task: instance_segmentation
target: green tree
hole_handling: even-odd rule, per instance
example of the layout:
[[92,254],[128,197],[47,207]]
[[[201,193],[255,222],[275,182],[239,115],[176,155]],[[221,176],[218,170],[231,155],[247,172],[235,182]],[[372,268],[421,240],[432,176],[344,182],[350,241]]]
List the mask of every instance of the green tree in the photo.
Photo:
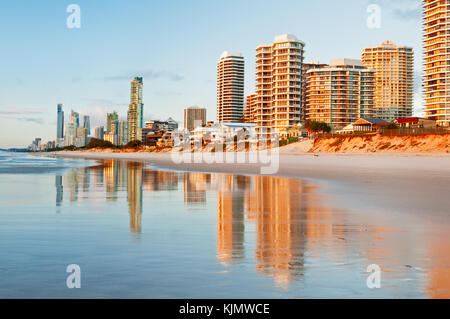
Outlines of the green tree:
[[135,140],[128,142],[125,147],[130,148],[139,148],[142,144],[142,142],[138,140]]
[[398,123],[392,122],[388,123],[385,127],[387,129],[397,129],[400,127],[396,124]]
[[313,121],[311,120],[307,120],[304,125],[304,127],[307,131],[315,133],[320,132],[328,133],[332,130],[331,126],[324,122]]
[[91,140],[86,147],[87,148],[89,149],[94,148],[113,148],[114,146],[111,142],[103,140],[95,139],[97,138],[92,138]]

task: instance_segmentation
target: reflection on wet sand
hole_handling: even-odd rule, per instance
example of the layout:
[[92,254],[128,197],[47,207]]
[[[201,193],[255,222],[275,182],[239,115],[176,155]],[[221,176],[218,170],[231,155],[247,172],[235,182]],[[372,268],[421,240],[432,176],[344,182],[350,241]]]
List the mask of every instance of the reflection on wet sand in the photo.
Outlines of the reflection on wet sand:
[[[348,255],[358,255],[369,264],[390,260],[390,267],[403,267],[402,262],[411,251],[405,252],[401,243],[386,240],[383,236],[388,233],[397,232],[391,225],[388,227],[369,224],[363,225],[347,220],[349,215],[344,210],[329,206],[317,184],[307,181],[279,177],[257,176],[242,176],[223,174],[187,173],[155,170],[142,163],[110,160],[105,160],[101,165],[73,170],[64,176],[56,176],[56,206],[60,209],[63,202],[63,194],[69,194],[67,200],[71,202],[82,201],[88,196],[89,191],[95,188],[104,192],[106,201],[119,201],[125,193],[128,206],[130,232],[138,233],[142,232],[143,192],[174,191],[183,192],[184,204],[188,207],[206,206],[207,201],[214,201],[214,196],[208,197],[208,193],[216,195],[217,218],[216,225],[216,256],[218,261],[227,268],[253,258],[257,273],[270,276],[279,287],[288,287],[292,281],[304,281],[307,271],[306,266],[309,256],[325,256],[328,263],[344,265],[348,263]],[[450,297],[449,249],[450,243],[444,239],[439,238],[431,242],[430,247],[426,247],[427,252],[432,256],[428,272],[423,276],[424,294],[432,298]]]

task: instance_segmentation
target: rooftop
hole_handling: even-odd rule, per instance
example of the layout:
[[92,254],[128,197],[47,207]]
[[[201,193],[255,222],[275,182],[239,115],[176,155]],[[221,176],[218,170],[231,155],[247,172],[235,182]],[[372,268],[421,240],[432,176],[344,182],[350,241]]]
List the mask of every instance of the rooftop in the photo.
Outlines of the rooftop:
[[281,34],[283,35],[276,36],[274,40],[274,43],[291,42],[300,42],[297,38],[296,36],[289,34]]
[[363,67],[361,60],[344,58],[340,58],[336,59],[332,59],[330,63],[330,65],[331,67],[336,66],[354,66]]
[[241,53],[236,52],[224,51],[221,55],[220,57],[221,59],[227,57],[243,57]]

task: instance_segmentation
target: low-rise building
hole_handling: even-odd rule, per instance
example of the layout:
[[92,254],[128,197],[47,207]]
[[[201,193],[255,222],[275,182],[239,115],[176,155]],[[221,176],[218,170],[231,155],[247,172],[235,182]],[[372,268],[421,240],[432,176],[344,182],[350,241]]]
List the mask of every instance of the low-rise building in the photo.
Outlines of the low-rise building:
[[368,118],[370,119],[361,118],[351,124],[353,125],[354,132],[372,132],[377,131],[388,124],[385,120],[380,119]]
[[351,134],[356,132],[363,133],[378,132],[381,128],[385,127],[388,123],[384,120],[376,118],[361,118],[346,126],[342,129],[336,131],[337,134]]
[[395,123],[401,128],[435,128],[437,127],[437,123],[435,120],[417,117],[409,117],[405,118],[399,118],[394,120]]

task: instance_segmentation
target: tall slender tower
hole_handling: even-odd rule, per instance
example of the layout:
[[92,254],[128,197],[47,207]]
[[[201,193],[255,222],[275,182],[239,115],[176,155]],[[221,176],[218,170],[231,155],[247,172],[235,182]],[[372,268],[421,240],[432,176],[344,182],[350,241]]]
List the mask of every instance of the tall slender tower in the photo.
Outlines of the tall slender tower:
[[128,115],[128,141],[132,141],[137,140],[141,141],[142,139],[141,133],[143,125],[143,101],[142,97],[143,89],[143,77],[135,77],[133,81],[131,81],[131,101],[129,106]]
[[233,53],[226,51],[221,54],[221,56],[217,66],[217,120],[219,123],[226,122],[238,122],[242,119],[244,104],[244,59],[241,53]]
[[448,0],[423,0],[423,13],[424,39],[423,43],[424,49],[424,67],[425,75],[423,83],[426,115],[428,119],[436,120],[438,125],[443,126],[450,126],[450,53],[448,48],[450,48],[450,38],[448,34],[450,25],[450,4]]
[[118,113],[114,111],[115,112],[109,113],[107,113],[107,120],[106,133],[111,133],[112,131],[112,123],[117,120],[119,119],[118,114]]
[[83,118],[84,122],[83,123],[83,128],[87,130],[86,131],[87,136],[90,136],[91,132],[90,127],[90,117],[86,115]]
[[73,125],[74,123],[74,127],[76,128],[80,127],[79,117],[79,113],[72,110],[71,113],[71,121]]
[[302,91],[302,73],[304,49],[305,44],[292,35],[286,34],[275,37],[274,44],[259,46],[256,50],[256,94],[258,95],[255,114],[257,126],[257,133],[261,138],[261,130],[266,129],[267,137],[282,130],[294,126],[299,123],[301,119]]
[[396,46],[394,42],[388,40],[383,42],[378,46],[374,47],[364,48],[362,55],[362,61],[363,65],[370,69],[377,71],[375,75],[375,117],[380,118],[387,121],[391,121],[397,118],[411,117],[413,113],[413,93],[414,85],[413,62],[414,62],[413,49],[409,47],[400,46]]
[[63,106],[62,104],[58,104],[57,107],[57,140],[60,140],[64,138],[64,115]]

